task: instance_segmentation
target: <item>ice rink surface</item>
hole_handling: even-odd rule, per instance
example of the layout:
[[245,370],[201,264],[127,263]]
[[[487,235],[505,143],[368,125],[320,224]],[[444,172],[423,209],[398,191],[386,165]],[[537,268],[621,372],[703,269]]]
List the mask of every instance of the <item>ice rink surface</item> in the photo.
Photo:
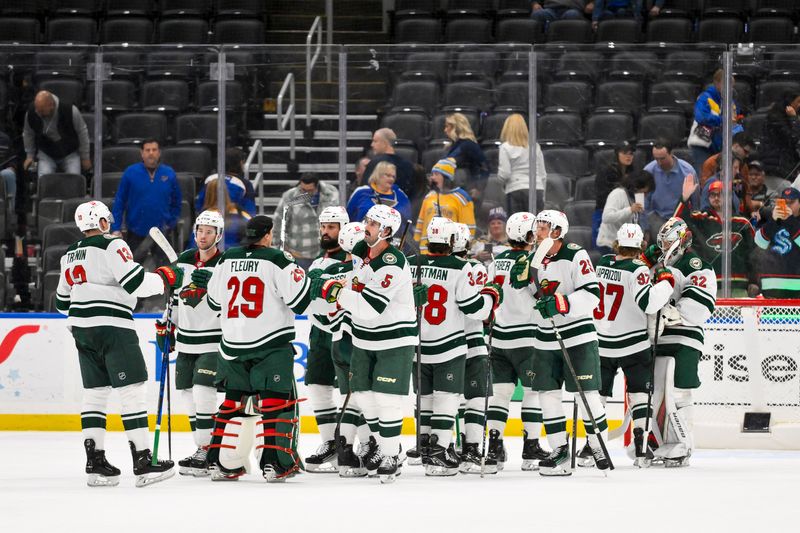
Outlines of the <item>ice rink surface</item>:
[[[510,457],[504,471],[494,476],[461,475],[449,478],[426,478],[421,467],[406,467],[393,485],[381,485],[377,479],[342,479],[330,474],[302,474],[283,484],[266,485],[260,475],[247,475],[237,482],[223,483],[179,476],[146,488],[135,488],[130,455],[124,433],[109,433],[105,442],[109,460],[123,471],[118,488],[90,488],[85,485],[84,455],[80,433],[0,432],[0,521],[4,532],[209,532],[259,531],[280,532],[331,532],[335,531],[402,532],[530,531],[631,532],[795,532],[800,518],[800,452],[717,450],[697,450],[688,469],[635,469],[616,440],[611,447],[617,469],[606,478],[594,469],[581,469],[568,478],[542,478],[538,473],[519,471],[522,439],[506,438]],[[194,451],[190,433],[173,434],[173,459],[181,458]],[[303,457],[313,452],[320,440],[317,434],[302,434],[300,445]],[[413,445],[413,437],[404,437],[403,449]]]

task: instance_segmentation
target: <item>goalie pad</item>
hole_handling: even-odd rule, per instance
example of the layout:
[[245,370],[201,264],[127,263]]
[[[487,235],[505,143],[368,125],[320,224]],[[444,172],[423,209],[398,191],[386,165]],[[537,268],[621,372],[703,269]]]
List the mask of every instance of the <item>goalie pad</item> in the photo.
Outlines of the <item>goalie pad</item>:
[[655,363],[654,382],[652,431],[659,446],[654,452],[655,458],[668,459],[682,459],[690,456],[693,449],[693,443],[691,434],[690,421],[685,415],[686,409],[678,409],[676,402],[676,395],[685,393],[683,391],[677,392],[674,385],[675,360],[671,357],[657,357]]
[[[214,421],[214,428],[211,435],[211,442],[208,447],[209,451],[208,460],[210,464],[218,464],[230,471],[236,471],[242,469],[251,474],[253,468],[249,459],[253,456],[256,426],[258,418],[252,406],[252,398],[248,397],[238,401],[226,398],[223,402],[217,414],[212,417]],[[256,450],[255,458],[257,465],[260,455],[260,450]]]

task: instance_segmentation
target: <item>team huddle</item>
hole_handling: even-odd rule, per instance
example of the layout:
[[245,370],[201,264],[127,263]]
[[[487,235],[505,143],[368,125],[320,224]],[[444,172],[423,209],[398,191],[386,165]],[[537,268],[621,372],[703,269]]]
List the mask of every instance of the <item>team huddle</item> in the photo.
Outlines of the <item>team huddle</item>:
[[[268,482],[282,482],[302,471],[338,473],[342,477],[378,477],[383,484],[395,481],[405,463],[422,465],[426,475],[497,474],[508,460],[503,438],[512,396],[519,382],[522,389],[521,415],[524,432],[522,468],[548,476],[570,476],[575,464],[613,470],[605,408],[618,370],[624,372],[628,408],[623,426],[633,423],[629,454],[638,467],[687,465],[692,452],[692,389],[699,387],[698,364],[703,346],[703,325],[715,308],[716,273],[691,250],[691,233],[679,217],[667,220],[654,243],[645,249],[642,230],[635,223],[621,226],[614,249],[594,266],[587,251],[568,240],[569,221],[561,211],[516,212],[506,222],[510,249],[494,257],[489,267],[466,257],[472,235],[468,226],[435,216],[426,227],[427,251],[407,257],[401,250],[407,229],[396,209],[375,204],[363,220],[351,222],[344,207],[326,207],[319,216],[321,254],[305,272],[290,255],[272,246],[272,218],[253,216],[241,246],[219,251],[225,221],[216,211],[201,212],[194,224],[195,247],[182,252],[176,261],[149,274],[135,261],[125,241],[108,233],[113,218],[104,203],[93,201],[80,205],[74,219],[84,235],[62,258],[56,308],[66,315],[78,350],[84,393],[81,415],[89,486],[118,485],[120,471],[105,458],[105,414],[111,389],[118,390],[138,487],[172,477],[174,463],[156,458],[147,445],[146,370],[131,315],[137,298],[167,293],[172,300],[155,332],[162,351],[177,351],[175,382],[185,401],[197,451],[177,464],[180,474],[229,482],[257,469]],[[306,314],[312,323],[305,380],[322,442],[316,453],[302,460],[298,454],[299,403],[293,372],[295,315]],[[580,453],[570,452],[562,389],[574,394],[588,439]],[[417,443],[404,452],[399,442],[409,389],[416,393]],[[544,428],[548,450],[538,440]]]

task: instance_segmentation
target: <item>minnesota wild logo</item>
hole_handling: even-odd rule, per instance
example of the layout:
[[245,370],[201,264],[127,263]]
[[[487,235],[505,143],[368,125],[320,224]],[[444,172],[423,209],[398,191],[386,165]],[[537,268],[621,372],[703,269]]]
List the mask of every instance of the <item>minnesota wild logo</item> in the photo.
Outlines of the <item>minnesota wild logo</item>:
[[560,281],[553,281],[545,279],[540,282],[541,291],[543,295],[554,295],[560,285]]

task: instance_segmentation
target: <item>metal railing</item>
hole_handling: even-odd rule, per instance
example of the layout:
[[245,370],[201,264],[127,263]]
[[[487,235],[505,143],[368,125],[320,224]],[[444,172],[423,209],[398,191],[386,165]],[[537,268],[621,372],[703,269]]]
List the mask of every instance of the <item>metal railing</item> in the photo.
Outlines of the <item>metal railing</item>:
[[[314,20],[306,38],[306,125],[309,129],[312,121],[311,102],[312,97],[311,86],[312,71],[318,60],[322,49],[322,36],[323,38],[322,18],[318,15]],[[316,32],[316,43],[312,56],[312,41]]]
[[[286,76],[278,95],[277,100],[277,116],[276,116],[278,131],[282,132],[286,131],[287,122],[289,124],[290,142],[290,156],[291,160],[295,160],[296,141],[296,124],[295,120],[296,112],[295,89],[295,79],[294,74],[290,72]],[[287,89],[289,90],[289,103],[284,117],[283,106]]]
[[259,194],[259,214],[264,214],[264,174],[262,170],[263,166],[263,148],[262,140],[257,139],[251,148],[243,167],[245,179],[249,181],[250,179],[251,166],[255,157],[257,157],[259,170],[253,182],[253,187],[258,188]]

